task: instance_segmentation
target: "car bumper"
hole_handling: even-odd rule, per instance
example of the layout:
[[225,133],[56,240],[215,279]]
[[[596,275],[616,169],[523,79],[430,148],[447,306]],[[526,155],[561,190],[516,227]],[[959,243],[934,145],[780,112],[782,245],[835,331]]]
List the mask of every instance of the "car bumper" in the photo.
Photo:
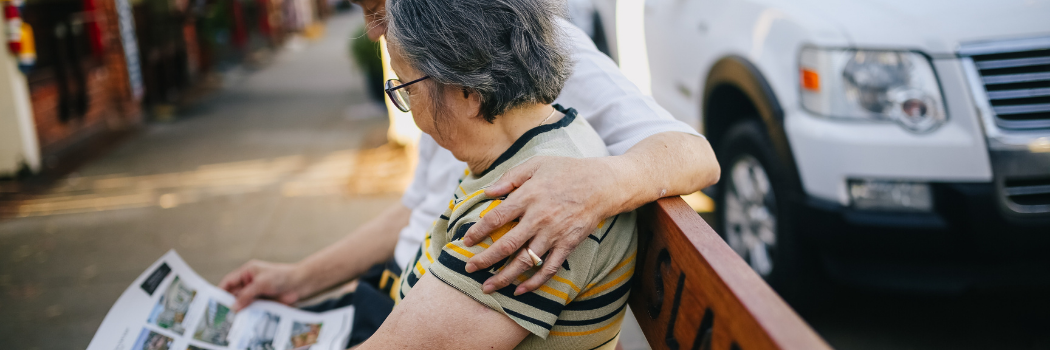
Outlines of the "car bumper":
[[911,291],[944,292],[959,292],[971,289],[1023,286],[1050,286],[1050,230],[1050,216],[1019,219],[1011,217],[1002,211],[999,192],[993,182],[981,183],[931,183],[934,199],[934,211],[927,213],[905,213],[856,210],[833,202],[813,198],[807,199],[805,217],[800,228],[807,243],[815,247],[826,273],[836,281],[856,286]]

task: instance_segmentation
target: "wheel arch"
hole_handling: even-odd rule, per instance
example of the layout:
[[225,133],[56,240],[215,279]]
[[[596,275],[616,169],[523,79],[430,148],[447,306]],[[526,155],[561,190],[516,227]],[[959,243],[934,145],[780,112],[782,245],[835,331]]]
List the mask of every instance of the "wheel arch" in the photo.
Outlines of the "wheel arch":
[[[770,85],[755,66],[745,58],[738,56],[727,56],[716,62],[712,67],[704,84],[702,129],[717,151],[723,141],[721,137],[736,123],[752,118],[759,119],[781,166],[790,177],[789,181],[798,189],[802,188],[799,174],[784,127],[784,111]],[[731,165],[722,163],[723,168]]]

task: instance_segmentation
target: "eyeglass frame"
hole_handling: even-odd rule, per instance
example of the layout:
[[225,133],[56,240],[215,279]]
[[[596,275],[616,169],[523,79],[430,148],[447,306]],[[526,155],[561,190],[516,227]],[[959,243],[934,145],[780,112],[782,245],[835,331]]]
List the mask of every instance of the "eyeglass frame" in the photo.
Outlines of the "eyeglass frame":
[[397,101],[399,100],[395,96],[396,90],[403,88],[416,83],[430,78],[430,76],[425,76],[418,79],[396,86],[390,86],[393,84],[391,82],[396,80],[401,81],[398,79],[388,79],[384,90],[390,99],[394,106],[403,112],[408,112],[411,110],[410,106],[401,106]]

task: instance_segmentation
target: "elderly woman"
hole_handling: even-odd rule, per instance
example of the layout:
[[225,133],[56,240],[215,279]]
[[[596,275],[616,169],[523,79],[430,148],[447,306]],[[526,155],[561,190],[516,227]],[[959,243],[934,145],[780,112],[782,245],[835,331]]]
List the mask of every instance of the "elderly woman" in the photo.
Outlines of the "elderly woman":
[[[388,81],[387,91],[397,108],[411,112],[418,127],[468,166],[455,193],[450,193],[448,209],[439,217],[401,279],[398,306],[363,348],[551,348],[588,349],[614,345],[624,313],[636,248],[635,213],[629,212],[608,218],[558,267],[554,278],[535,291],[519,294],[513,284],[487,295],[481,286],[499,267],[467,273],[466,261],[500,239],[516,223],[511,223],[478,244],[468,247],[461,239],[468,229],[502,201],[488,196],[483,191],[513,167],[537,156],[596,157],[609,155],[604,144],[592,127],[572,109],[553,104],[570,72],[571,64],[564,36],[556,22],[563,10],[560,0],[389,0],[387,6],[388,44],[393,69],[401,79]],[[529,251],[530,261],[536,269],[542,267],[542,257]]]

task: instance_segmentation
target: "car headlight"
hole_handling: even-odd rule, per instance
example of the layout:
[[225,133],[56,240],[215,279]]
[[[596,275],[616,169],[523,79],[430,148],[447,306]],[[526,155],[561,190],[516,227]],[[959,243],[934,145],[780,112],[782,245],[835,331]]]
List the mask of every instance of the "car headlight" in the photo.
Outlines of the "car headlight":
[[929,132],[945,122],[946,114],[939,85],[929,60],[919,53],[903,51],[804,48],[800,56],[802,106],[813,113],[832,118],[893,121],[914,132]]

